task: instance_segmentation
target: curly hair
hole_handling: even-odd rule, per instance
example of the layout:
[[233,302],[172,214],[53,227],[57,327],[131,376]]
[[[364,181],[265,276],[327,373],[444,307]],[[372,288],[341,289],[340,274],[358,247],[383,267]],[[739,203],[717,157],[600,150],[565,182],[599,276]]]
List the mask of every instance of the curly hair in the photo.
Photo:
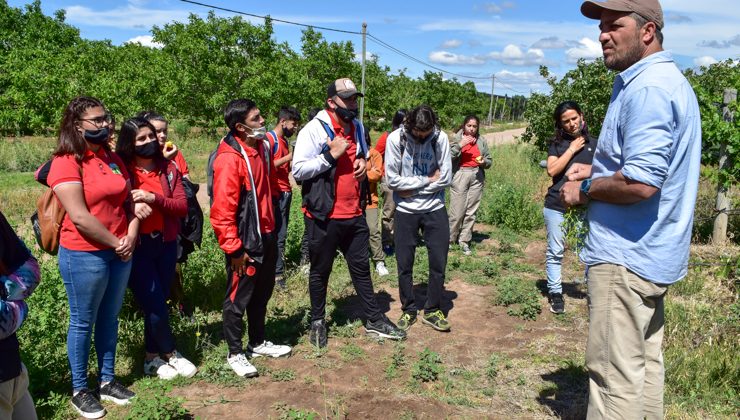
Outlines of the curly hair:
[[[84,96],[80,96],[71,100],[64,110],[60,126],[57,146],[53,154],[55,156],[61,156],[71,154],[75,155],[76,161],[82,161],[88,147],[86,141],[77,128],[77,126],[85,112],[90,108],[99,107],[105,108],[104,104],[98,98]],[[108,150],[110,146],[106,143],[101,146]]]

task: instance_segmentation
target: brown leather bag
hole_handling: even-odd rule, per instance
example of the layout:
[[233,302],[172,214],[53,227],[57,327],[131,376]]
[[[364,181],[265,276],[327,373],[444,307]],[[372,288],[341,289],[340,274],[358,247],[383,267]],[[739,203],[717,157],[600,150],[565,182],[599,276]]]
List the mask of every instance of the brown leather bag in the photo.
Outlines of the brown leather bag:
[[52,189],[48,187],[39,198],[37,202],[37,209],[31,217],[35,237],[40,248],[44,251],[52,255],[56,255],[59,247],[60,233],[62,223],[66,212],[57,199]]
[[[36,210],[31,217],[31,220],[35,238],[40,248],[44,251],[52,255],[57,255],[59,246],[61,226],[66,213],[65,209],[57,199],[52,189],[47,188],[37,201]],[[45,183],[51,161],[49,161],[41,167],[47,166],[46,172],[43,176],[43,183]],[[83,172],[80,166],[80,179],[82,180]],[[38,179],[38,170],[37,172],[37,181]]]

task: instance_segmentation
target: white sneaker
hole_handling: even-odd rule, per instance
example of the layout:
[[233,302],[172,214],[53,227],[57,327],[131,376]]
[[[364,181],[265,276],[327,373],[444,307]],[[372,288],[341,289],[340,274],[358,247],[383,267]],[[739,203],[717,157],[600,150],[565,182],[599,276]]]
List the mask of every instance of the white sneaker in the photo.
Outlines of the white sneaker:
[[248,345],[247,350],[247,355],[251,357],[258,357],[263,356],[276,358],[279,357],[290,355],[292,350],[291,347],[284,345],[277,345],[268,341],[266,341],[261,344],[255,347]]
[[194,364],[185,358],[176,350],[173,355],[169,359],[167,363],[175,369],[178,375],[190,378],[197,373],[197,369]]
[[239,354],[227,357],[227,361],[230,366],[238,376],[243,377],[249,378],[258,376],[257,370],[247,359],[244,353],[239,353]]
[[389,275],[389,272],[385,265],[383,261],[376,262],[375,269],[379,276],[385,276]]
[[471,250],[467,242],[460,242],[459,244],[460,248],[464,255],[468,256],[472,254]]
[[144,372],[146,375],[157,376],[161,379],[168,380],[174,379],[178,375],[178,371],[171,365],[166,362],[158,356],[153,359],[153,360],[144,362]]

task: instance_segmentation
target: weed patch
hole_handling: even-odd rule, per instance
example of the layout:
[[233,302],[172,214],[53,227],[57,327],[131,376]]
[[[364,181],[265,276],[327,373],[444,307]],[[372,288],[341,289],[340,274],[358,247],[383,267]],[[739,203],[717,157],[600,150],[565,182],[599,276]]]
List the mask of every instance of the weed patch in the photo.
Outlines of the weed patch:
[[512,276],[506,276],[496,283],[496,293],[494,299],[494,304],[508,307],[507,314],[527,320],[534,320],[541,311],[538,291],[534,283],[516,278]]

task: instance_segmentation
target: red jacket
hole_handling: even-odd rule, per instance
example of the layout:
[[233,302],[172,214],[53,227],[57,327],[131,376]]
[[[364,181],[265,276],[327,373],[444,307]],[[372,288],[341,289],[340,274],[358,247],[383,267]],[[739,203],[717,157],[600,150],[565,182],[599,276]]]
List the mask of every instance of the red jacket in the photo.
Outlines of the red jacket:
[[[164,222],[163,241],[169,241],[176,240],[181,228],[181,220],[186,216],[188,211],[187,204],[187,198],[182,183],[182,175],[172,161],[160,162],[160,180],[164,196],[154,192],[155,200],[152,206],[160,210],[163,216]],[[135,173],[130,170],[129,173]]]
[[[261,143],[256,153],[252,150],[247,151],[253,171],[252,175],[256,185],[256,193],[252,195],[252,186],[246,162],[242,154],[231,145],[238,143],[230,133],[219,145],[214,163],[213,184],[213,202],[211,206],[210,221],[222,250],[231,257],[239,256],[245,251],[254,259],[260,261],[262,252],[261,233],[273,231],[274,227],[274,214],[272,204],[270,182],[259,183],[260,179],[266,179],[270,171],[269,166],[273,162],[266,156],[268,146],[266,142]],[[262,168],[267,174],[255,173],[257,159],[262,160]],[[253,200],[257,195],[257,201]]]

